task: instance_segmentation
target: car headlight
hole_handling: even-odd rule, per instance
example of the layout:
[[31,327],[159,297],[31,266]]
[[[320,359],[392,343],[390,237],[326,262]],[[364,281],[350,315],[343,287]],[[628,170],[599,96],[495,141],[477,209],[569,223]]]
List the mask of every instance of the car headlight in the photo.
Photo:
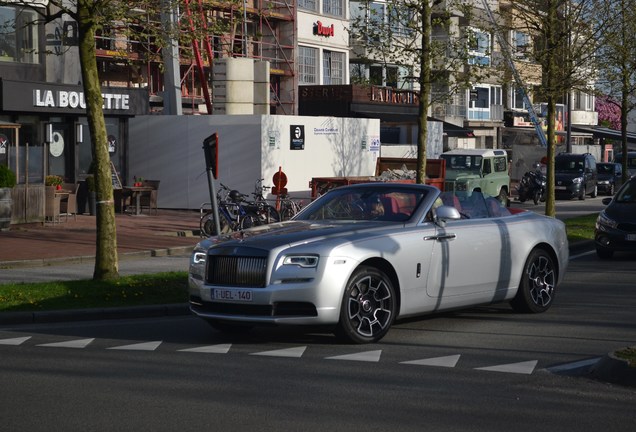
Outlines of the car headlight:
[[583,178],[581,177],[576,177],[578,178],[574,178],[572,181],[573,184],[581,184],[583,180]]
[[610,218],[605,212],[606,211],[602,211],[599,215],[596,222],[596,227],[597,229],[601,229],[604,227],[608,227],[614,229],[618,228],[618,222]]
[[284,257],[283,261],[283,265],[292,265],[301,267],[306,268],[313,268],[317,267],[319,260],[319,255],[289,255]]
[[191,256],[190,263],[190,267],[189,271],[191,276],[198,279],[203,280],[205,275],[205,271],[207,260],[207,250],[198,245],[194,249]]

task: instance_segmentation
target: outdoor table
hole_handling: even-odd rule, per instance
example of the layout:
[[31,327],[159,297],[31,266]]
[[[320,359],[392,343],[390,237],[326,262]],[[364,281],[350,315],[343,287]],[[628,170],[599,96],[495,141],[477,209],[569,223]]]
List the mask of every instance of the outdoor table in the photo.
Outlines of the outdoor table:
[[132,215],[141,215],[141,208],[140,199],[143,192],[149,192],[153,190],[153,188],[149,186],[123,186],[123,191],[125,194],[128,193],[131,195],[131,199],[134,199],[135,205],[134,211]]

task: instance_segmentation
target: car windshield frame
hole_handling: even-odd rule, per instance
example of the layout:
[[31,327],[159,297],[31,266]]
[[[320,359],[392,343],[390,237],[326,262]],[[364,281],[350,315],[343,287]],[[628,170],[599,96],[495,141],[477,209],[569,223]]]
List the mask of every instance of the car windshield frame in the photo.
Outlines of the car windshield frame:
[[431,191],[424,188],[401,188],[397,185],[389,187],[383,184],[377,187],[345,187],[333,189],[319,198],[293,218],[295,220],[318,221],[322,220],[359,221],[374,221],[403,223],[411,219],[417,212],[422,203]]
[[612,163],[597,163],[596,165],[598,174],[609,174],[614,175],[616,172],[616,165]]
[[614,199],[616,203],[627,203],[636,204],[636,180],[632,179],[632,180],[624,184],[624,186],[620,188],[616,195]]

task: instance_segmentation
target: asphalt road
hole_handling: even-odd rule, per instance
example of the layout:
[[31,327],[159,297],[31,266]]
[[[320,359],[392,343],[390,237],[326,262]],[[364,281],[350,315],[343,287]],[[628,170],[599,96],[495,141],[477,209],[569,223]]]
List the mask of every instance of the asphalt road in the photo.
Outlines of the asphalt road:
[[635,256],[623,255],[609,261],[599,261],[593,253],[573,257],[566,279],[559,289],[554,307],[542,315],[517,315],[505,304],[399,322],[379,344],[359,346],[338,344],[331,334],[288,329],[264,328],[245,336],[224,336],[193,317],[84,322],[40,325],[24,325],[0,328],[1,383],[0,410],[3,430],[193,430],[206,429],[240,431],[324,430],[477,431],[632,431],[636,422],[636,389],[596,381],[582,374],[590,364],[609,351],[636,343]]

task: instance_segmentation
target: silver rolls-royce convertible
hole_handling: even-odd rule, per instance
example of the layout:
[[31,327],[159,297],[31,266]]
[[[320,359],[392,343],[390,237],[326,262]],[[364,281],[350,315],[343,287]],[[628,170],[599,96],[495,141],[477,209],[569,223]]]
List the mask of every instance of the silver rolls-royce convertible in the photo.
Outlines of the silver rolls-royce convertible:
[[237,331],[260,325],[325,325],[346,341],[357,343],[376,342],[385,336],[396,319],[453,309],[508,301],[515,311],[535,313],[546,311],[552,304],[568,263],[568,244],[564,224],[557,219],[505,207],[497,200],[479,193],[442,192],[433,186],[396,183],[367,183],[334,189],[312,202],[290,221],[266,225],[203,240],[194,248],[189,269],[189,299],[192,312],[222,331]]

